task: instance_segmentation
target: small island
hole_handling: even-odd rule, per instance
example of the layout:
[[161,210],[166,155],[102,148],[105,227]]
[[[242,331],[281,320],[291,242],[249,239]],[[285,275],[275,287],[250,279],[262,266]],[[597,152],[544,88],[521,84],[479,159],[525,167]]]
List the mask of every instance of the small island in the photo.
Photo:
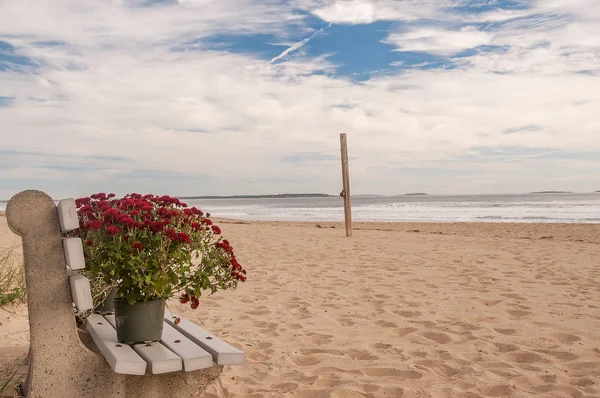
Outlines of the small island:
[[569,191],[540,191],[538,192],[532,192],[529,194],[570,194],[574,192]]
[[425,193],[406,193],[405,196],[426,196],[429,194]]

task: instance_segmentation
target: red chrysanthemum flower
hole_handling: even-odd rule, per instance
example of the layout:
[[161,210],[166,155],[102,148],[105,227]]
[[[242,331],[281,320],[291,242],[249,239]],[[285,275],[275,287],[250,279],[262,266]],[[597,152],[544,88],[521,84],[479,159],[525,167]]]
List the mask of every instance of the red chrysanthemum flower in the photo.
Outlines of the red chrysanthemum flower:
[[180,242],[190,243],[190,237],[188,234],[181,232],[177,234],[177,240],[182,241]]
[[105,211],[104,214],[107,217],[118,217],[120,214],[118,210],[114,208],[110,208]]
[[102,228],[103,224],[102,220],[93,220],[86,226],[91,230],[98,230]]
[[133,248],[131,249],[134,249],[141,250],[143,247],[142,243],[138,241],[137,241],[133,243],[131,247]]
[[219,234],[221,234],[222,231],[221,230],[217,225],[212,225],[212,227],[211,227],[214,232],[214,233]]
[[189,302],[190,300],[190,298],[188,294],[183,292],[180,298],[180,302],[181,304],[185,304]]
[[194,297],[191,301],[191,308],[193,309],[197,309],[199,305],[199,299],[196,297]]
[[116,226],[112,225],[106,228],[106,230],[107,234],[112,236],[117,235],[120,231],[120,229]]

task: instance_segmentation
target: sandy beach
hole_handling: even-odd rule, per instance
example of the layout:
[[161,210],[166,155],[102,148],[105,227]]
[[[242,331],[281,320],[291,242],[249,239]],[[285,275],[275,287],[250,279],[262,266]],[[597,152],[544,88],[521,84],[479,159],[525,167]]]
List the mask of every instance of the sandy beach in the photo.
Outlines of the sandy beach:
[[[225,291],[201,299],[201,307],[194,311],[173,301],[171,309],[186,316],[247,353],[246,365],[226,368],[218,384],[213,384],[203,396],[232,398],[285,397],[321,398],[326,397],[600,397],[600,225],[358,223],[352,238],[345,238],[342,224],[320,223],[254,222],[219,220],[225,236],[231,241],[248,273],[248,281],[234,291]],[[0,370],[27,351],[28,333],[26,305],[0,310]],[[0,217],[0,249],[18,244],[20,240],[7,229],[5,217]]]

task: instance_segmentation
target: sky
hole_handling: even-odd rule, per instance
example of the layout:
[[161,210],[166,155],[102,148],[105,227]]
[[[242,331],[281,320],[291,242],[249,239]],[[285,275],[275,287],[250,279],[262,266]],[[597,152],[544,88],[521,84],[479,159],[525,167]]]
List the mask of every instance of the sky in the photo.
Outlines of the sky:
[[517,193],[544,190],[588,192],[600,189],[600,0],[67,0],[0,0],[0,199],[7,199],[23,189],[39,189],[56,198],[88,195],[95,192],[170,194],[180,196],[320,192],[338,194],[341,190],[340,133],[347,133],[352,194],[400,194],[408,192],[443,194]]

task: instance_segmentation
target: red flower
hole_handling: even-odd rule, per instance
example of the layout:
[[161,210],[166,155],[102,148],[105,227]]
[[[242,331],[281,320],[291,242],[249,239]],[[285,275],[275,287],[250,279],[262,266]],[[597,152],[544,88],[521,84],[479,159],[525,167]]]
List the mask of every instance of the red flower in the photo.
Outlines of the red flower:
[[207,218],[202,221],[204,224],[211,225],[213,224],[211,220]]
[[133,243],[131,247],[133,248],[131,249],[136,249],[141,250],[143,247],[142,243],[138,241],[137,241]]
[[134,227],[136,225],[136,221],[133,218],[129,217],[124,217],[119,220],[122,224],[123,224],[130,227]]
[[91,246],[93,245],[93,241],[91,239],[87,239],[85,243],[86,243],[87,246]]
[[200,223],[196,222],[192,222],[191,224],[191,228],[197,231],[200,231],[201,230],[201,226]]
[[166,225],[161,221],[155,221],[148,224],[151,231],[156,232],[160,232],[164,229],[164,225]]
[[189,243],[190,243],[190,237],[188,234],[181,232],[177,234],[177,239],[182,242]]
[[217,234],[221,234],[222,231],[221,230],[217,225],[212,225],[212,230]]
[[83,205],[79,210],[80,213],[84,213],[93,212],[93,207],[89,205]]
[[91,221],[86,227],[92,230],[100,230],[103,224],[102,220],[93,220],[95,221]]
[[107,235],[113,235],[111,236],[117,235],[120,231],[120,229],[116,226],[112,225],[106,228]]
[[118,217],[120,213],[119,212],[118,210],[114,208],[109,208],[111,209],[108,209],[104,212],[105,216],[110,217]]
[[183,293],[180,298],[180,302],[181,304],[185,304],[190,301],[190,298],[188,294],[187,293]]
[[191,301],[191,308],[194,309],[198,308],[199,304],[199,299],[196,297],[194,297]]

